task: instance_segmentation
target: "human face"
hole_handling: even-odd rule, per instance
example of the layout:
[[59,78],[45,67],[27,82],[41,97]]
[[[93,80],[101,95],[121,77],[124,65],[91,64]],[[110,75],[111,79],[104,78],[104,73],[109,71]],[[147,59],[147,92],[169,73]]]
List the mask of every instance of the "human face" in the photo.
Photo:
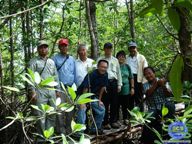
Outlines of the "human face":
[[149,68],[145,70],[144,73],[145,78],[150,82],[153,82],[155,79],[155,73]]
[[60,53],[64,55],[67,55],[68,49],[68,45],[59,45]]
[[125,62],[125,56],[124,55],[120,55],[117,57],[120,64],[126,63]]
[[111,56],[112,54],[112,48],[104,48],[105,57],[106,56]]
[[46,45],[42,45],[40,46],[39,46],[37,50],[38,50],[38,52],[39,56],[44,57],[46,57],[48,54],[48,46]]
[[137,52],[137,48],[133,46],[131,47],[129,47],[129,51],[131,56],[134,57],[132,56],[136,56]]
[[106,62],[101,62],[98,66],[98,70],[100,74],[105,74],[107,71],[108,66]]
[[80,59],[85,59],[87,56],[87,51],[85,47],[80,47],[82,48],[79,48],[78,52]]

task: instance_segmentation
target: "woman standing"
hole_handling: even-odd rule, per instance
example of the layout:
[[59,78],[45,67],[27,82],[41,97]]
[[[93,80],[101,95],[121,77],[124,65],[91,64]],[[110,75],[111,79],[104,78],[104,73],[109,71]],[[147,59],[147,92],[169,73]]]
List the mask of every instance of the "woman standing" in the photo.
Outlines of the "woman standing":
[[133,96],[134,94],[134,82],[133,75],[131,71],[131,69],[127,63],[126,65],[126,55],[124,51],[119,51],[116,56],[117,60],[118,59],[120,66],[121,73],[122,79],[122,85],[123,83],[121,90],[119,94],[119,108],[122,107],[122,111],[124,123],[125,124],[127,125],[128,123],[128,110],[126,109],[132,110],[134,106]]

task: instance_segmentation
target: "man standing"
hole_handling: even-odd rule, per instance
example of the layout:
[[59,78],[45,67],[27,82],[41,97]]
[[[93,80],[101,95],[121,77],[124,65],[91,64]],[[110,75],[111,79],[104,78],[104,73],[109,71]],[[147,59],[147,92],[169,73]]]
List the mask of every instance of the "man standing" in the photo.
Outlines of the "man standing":
[[[90,71],[93,65],[93,60],[87,57],[87,48],[85,44],[79,44],[77,51],[79,57],[76,61],[76,83],[77,87],[79,87],[83,81],[85,77],[89,71],[89,69]],[[77,113],[77,122],[80,123],[84,123],[84,122],[86,118],[86,113],[85,115],[86,109],[86,105],[84,104],[80,105],[79,104],[79,109]]]
[[[118,117],[118,104],[119,106],[118,99],[118,92],[122,91],[121,90],[122,83],[122,79],[121,75],[120,66],[118,60],[114,57],[112,55],[112,44],[108,42],[104,44],[104,56],[100,57],[99,60],[102,59],[108,61],[109,65],[107,72],[108,72],[108,77],[109,83],[107,89],[107,94],[103,97],[103,101],[106,109],[105,114],[105,116],[103,124],[105,129],[115,128],[119,128],[121,126],[117,123]],[[109,117],[108,111],[109,113],[109,105],[110,107],[110,115]],[[110,117],[110,119],[108,118]]]
[[[68,85],[69,86],[71,87],[75,81],[76,68],[75,67],[75,59],[71,56],[68,53],[68,46],[69,44],[68,39],[63,39],[63,38],[59,40],[58,47],[60,51],[60,53],[56,54],[53,58],[53,60],[55,63],[58,73],[60,82],[62,82],[64,85],[66,89]],[[59,127],[61,130],[59,131],[63,131],[63,125],[65,125],[66,134],[71,132],[71,126],[70,128],[73,112],[68,112],[70,113],[65,113],[65,122],[63,122],[63,120],[62,115],[59,119],[60,122]],[[62,94],[61,96],[62,102],[70,102],[70,98],[67,93],[67,95]]]
[[[34,72],[38,72],[43,80],[49,77],[55,77],[55,81],[56,81],[59,83],[58,78],[57,71],[53,60],[47,57],[48,55],[48,45],[46,41],[40,41],[38,46],[37,48],[38,54],[39,56],[32,59],[29,64],[29,68]],[[45,88],[39,88],[37,89],[33,87],[30,87],[30,95],[33,103],[39,107],[41,110],[41,104],[47,104],[55,108],[55,104],[54,104],[56,99],[56,95],[59,96],[57,92],[54,90],[49,90]],[[55,115],[51,115],[48,117],[46,117],[39,120],[38,124],[39,126],[37,127],[40,134],[43,134],[43,131],[50,128],[50,127],[55,126]],[[42,116],[42,112],[38,111],[35,111],[36,115],[41,117]],[[59,89],[59,84],[57,88]]]
[[76,61],[76,83],[77,87],[79,87],[85,77],[89,70],[91,70],[94,61],[91,59],[87,57],[87,46],[84,44],[79,44],[77,52],[79,57]]
[[[108,62],[105,60],[99,60],[98,64],[97,65],[97,69],[93,71],[89,74],[87,74],[85,78],[81,84],[78,88],[78,93],[80,94],[88,92],[94,93],[96,95],[92,96],[92,99],[98,99],[98,101],[90,103],[92,108],[96,125],[99,131],[99,134],[102,134],[101,126],[105,113],[105,108],[103,103],[102,100],[103,93],[104,93],[108,84],[108,73],[107,75]],[[83,115],[78,115],[77,121],[82,124],[86,123],[85,122],[85,110],[84,113],[80,113]],[[96,129],[93,123],[90,130],[91,135],[92,134],[96,134]],[[84,118],[81,116],[84,115]],[[80,110],[81,112],[81,109]]]
[[130,42],[129,45],[129,51],[130,55],[127,58],[127,62],[130,67],[134,77],[134,89],[135,93],[133,97],[134,97],[135,105],[140,107],[141,111],[143,111],[142,96],[143,98],[142,89],[142,83],[145,82],[144,76],[143,73],[143,69],[148,66],[148,64],[145,57],[143,55],[139,54],[139,52],[137,50],[137,44],[134,42]]

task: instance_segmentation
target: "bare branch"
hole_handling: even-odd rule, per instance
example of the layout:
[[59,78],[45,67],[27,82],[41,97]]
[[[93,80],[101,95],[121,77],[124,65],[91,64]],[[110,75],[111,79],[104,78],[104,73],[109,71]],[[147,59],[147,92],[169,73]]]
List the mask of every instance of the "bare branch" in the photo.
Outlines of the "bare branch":
[[49,0],[39,5],[33,7],[25,10],[23,11],[21,11],[17,13],[11,14],[6,16],[0,17],[0,19],[4,19],[16,16],[27,12],[31,11],[35,9],[43,6],[52,1],[53,0]]

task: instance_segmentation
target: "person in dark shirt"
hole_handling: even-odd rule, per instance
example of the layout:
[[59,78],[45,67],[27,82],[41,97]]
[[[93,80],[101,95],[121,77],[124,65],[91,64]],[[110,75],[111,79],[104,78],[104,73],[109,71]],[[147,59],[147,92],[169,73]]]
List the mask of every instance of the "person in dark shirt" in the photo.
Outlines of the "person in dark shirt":
[[[79,87],[77,91],[78,92],[78,96],[79,94],[90,92],[95,94],[90,98],[94,99],[98,99],[98,101],[89,103],[91,106],[94,114],[94,118],[96,123],[96,125],[99,131],[99,134],[102,134],[101,126],[105,113],[105,108],[103,103],[102,100],[103,93],[104,93],[108,84],[108,73],[107,75],[108,62],[105,60],[100,60],[98,63],[97,68],[98,69],[94,70],[90,73],[88,73]],[[77,113],[77,122],[83,124],[85,124],[86,116],[86,105],[80,105],[80,107]],[[96,132],[96,129],[93,123],[90,130],[90,133],[92,133],[92,134]]]

